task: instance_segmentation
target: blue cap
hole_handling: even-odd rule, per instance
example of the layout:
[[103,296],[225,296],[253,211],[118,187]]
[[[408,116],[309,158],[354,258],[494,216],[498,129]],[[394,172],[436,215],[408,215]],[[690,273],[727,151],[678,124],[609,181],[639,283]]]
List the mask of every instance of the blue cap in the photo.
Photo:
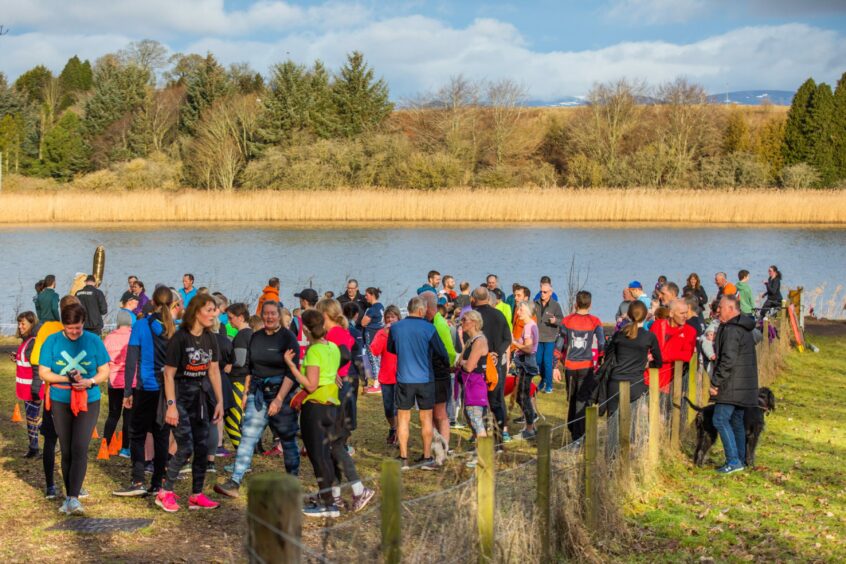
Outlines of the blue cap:
[[642,289],[642,284],[638,281],[634,280],[629,283],[628,286],[629,289],[633,289],[637,288],[638,289]]

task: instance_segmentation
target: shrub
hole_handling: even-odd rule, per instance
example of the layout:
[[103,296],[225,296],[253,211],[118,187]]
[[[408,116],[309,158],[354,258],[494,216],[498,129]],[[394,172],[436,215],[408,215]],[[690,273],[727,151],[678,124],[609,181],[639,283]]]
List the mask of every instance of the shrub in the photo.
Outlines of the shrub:
[[784,168],[782,172],[782,182],[783,186],[788,188],[805,189],[816,185],[820,180],[820,175],[813,167],[801,161],[800,163]]

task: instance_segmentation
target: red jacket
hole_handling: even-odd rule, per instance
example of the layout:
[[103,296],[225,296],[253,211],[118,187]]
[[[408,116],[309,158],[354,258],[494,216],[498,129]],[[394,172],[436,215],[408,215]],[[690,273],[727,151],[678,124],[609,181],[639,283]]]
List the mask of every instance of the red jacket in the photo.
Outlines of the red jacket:
[[395,354],[388,352],[387,347],[388,331],[383,328],[376,333],[370,346],[371,352],[375,355],[380,357],[380,368],[378,376],[378,381],[382,384],[396,384],[397,358]]
[[[687,324],[680,327],[671,327],[669,321],[665,319],[657,319],[651,326],[650,331],[655,334],[659,344],[663,363],[659,371],[659,385],[663,393],[669,393],[669,385],[673,379],[675,361],[689,362],[694,352],[697,337],[695,328]],[[646,382],[648,386],[649,381],[647,372]]]

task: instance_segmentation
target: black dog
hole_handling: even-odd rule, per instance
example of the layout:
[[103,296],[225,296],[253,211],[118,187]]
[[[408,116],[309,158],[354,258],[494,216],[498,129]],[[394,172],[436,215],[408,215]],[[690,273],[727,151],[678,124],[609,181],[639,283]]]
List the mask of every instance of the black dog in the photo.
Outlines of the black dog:
[[[759,437],[765,426],[764,416],[775,409],[775,396],[768,387],[761,387],[758,394],[758,409],[745,409],[744,422],[746,437],[746,455],[745,466],[750,467],[755,466],[755,455]],[[706,456],[716,439],[718,432],[713,423],[715,403],[702,408],[698,407],[685,397],[691,408],[698,412],[695,421],[697,433],[696,446],[694,453],[694,463],[698,466],[703,466]]]

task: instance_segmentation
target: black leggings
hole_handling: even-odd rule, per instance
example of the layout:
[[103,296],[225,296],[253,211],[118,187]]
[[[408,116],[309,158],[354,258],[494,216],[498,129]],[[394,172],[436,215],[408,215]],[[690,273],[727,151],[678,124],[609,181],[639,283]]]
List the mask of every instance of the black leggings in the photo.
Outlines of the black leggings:
[[330,452],[329,437],[336,424],[336,418],[340,417],[339,408],[335,406],[307,402],[302,405],[300,424],[303,442],[317,479],[320,496],[326,506],[335,503],[331,488],[335,481],[335,470]]
[[78,497],[87,469],[87,461],[88,449],[99,414],[100,405],[99,401],[88,402],[88,410],[79,412],[75,417],[68,403],[52,402],[51,408],[56,432],[61,446],[62,456],[62,473],[67,497]]
[[207,404],[201,382],[195,382],[187,380],[176,380],[176,404],[179,420],[176,426],[172,427],[174,438],[177,444],[177,450],[168,465],[164,489],[173,492],[174,484],[182,467],[193,453],[192,466],[192,494],[202,493],[206,474],[208,449],[207,444],[210,423]]
[[43,411],[40,432],[44,438],[44,444],[42,454],[43,467],[45,478],[45,484],[47,488],[54,486],[55,455],[55,451],[58,439],[53,421],[52,412],[47,410],[46,407],[46,402],[42,402],[45,406]]
[[123,413],[122,437],[121,449],[129,449],[129,431],[131,423],[132,410],[123,409],[124,388],[117,389],[109,387],[108,392],[108,414],[104,428],[103,437],[111,444],[113,435],[117,426],[118,421]]

